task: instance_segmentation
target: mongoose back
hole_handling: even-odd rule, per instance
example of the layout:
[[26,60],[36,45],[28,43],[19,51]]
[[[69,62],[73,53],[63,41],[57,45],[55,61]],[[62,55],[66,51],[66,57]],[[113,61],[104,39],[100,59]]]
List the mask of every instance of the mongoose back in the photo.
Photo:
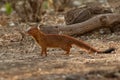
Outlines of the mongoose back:
[[44,53],[46,57],[47,55],[47,51],[46,53],[47,48],[60,48],[66,51],[66,54],[69,54],[70,50],[70,48],[71,48],[73,44],[83,49],[84,49],[89,53],[96,53],[94,52],[101,53],[110,53],[116,49],[112,48],[111,48],[104,51],[100,51],[94,48],[83,41],[82,40],[78,40],[70,36],[66,35],[51,34],[46,34],[40,31],[41,30],[36,27],[31,27],[28,31],[27,29],[27,34],[31,35],[41,47],[42,48],[41,55],[41,57]]

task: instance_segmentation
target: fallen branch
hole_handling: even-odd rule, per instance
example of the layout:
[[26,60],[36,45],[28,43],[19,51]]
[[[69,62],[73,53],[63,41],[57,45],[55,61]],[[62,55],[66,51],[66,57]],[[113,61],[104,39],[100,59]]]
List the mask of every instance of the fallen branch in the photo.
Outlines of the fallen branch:
[[108,13],[110,14],[101,14],[94,17],[81,23],[74,24],[70,25],[66,25],[51,27],[52,26],[46,27],[41,27],[43,32],[47,33],[51,34],[49,33],[59,34],[60,33],[69,35],[80,34],[78,35],[82,34],[92,31],[99,28],[106,27],[110,28],[114,26],[111,25],[117,22],[120,22],[120,14],[112,13]]

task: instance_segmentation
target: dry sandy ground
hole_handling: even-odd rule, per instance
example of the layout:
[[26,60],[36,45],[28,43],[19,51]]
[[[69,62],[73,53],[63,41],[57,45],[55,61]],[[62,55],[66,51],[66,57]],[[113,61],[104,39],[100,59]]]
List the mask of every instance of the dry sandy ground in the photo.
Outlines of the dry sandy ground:
[[73,46],[72,48],[69,56],[64,55],[65,52],[63,50],[59,49],[48,49],[48,56],[46,57],[41,57],[40,54],[41,49],[38,46],[31,37],[26,36],[24,40],[20,41],[21,40],[21,36],[14,28],[16,27],[1,27],[0,30],[0,80],[120,80],[120,34],[116,33],[100,35],[93,34],[75,37],[76,39],[80,39],[84,40],[91,45],[100,50],[104,50],[110,47],[115,47],[116,49],[116,51],[111,54],[88,54],[82,50],[78,48],[80,47]]

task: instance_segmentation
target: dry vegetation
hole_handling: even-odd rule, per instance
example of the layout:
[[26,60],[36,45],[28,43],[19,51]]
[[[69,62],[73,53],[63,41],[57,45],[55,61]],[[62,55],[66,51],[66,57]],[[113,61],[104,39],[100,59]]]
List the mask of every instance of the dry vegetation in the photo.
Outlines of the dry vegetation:
[[[9,27],[0,27],[0,54],[0,78],[4,80],[71,80],[70,78],[74,78],[72,80],[79,80],[79,78],[85,80],[91,80],[95,79],[100,80],[107,79],[105,80],[111,79],[111,80],[115,79],[120,79],[120,63],[119,65],[120,59],[120,53],[119,55],[120,49],[120,39],[119,32],[115,33],[107,34],[102,35],[97,32],[94,32],[91,34],[84,35],[80,37],[75,37],[78,39],[80,38],[84,40],[98,49],[104,50],[112,46],[116,48],[116,51],[111,54],[88,54],[77,47],[75,46],[71,49],[70,56],[63,55],[64,52],[60,49],[48,49],[48,57],[41,57],[40,54],[40,50],[38,46],[36,44],[31,37],[27,36],[21,41],[22,37],[20,33],[15,29],[19,27],[13,27],[7,26]],[[26,30],[27,27],[21,24],[22,30]]]
[[[100,50],[104,50],[110,47],[115,47],[116,51],[111,54],[88,54],[78,47],[74,46],[74,44],[72,48],[69,56],[64,55],[64,51],[60,49],[48,49],[48,57],[46,57],[40,56],[40,50],[41,50],[38,46],[30,36],[25,35],[24,38],[18,30],[24,31],[30,26],[26,26],[26,22],[25,24],[21,23],[16,23],[18,21],[14,20],[12,16],[10,16],[10,19],[4,21],[5,23],[6,21],[5,26],[0,26],[0,80],[120,80],[120,32],[118,31],[119,32],[110,33],[109,29],[107,29],[108,33],[102,33],[101,34],[99,30],[80,36],[72,36],[77,39],[81,39],[85,41],[96,48]],[[43,20],[44,24],[55,24],[57,23],[62,24],[64,23],[63,16],[62,14],[62,17],[56,16],[44,15]],[[8,25],[12,23],[7,22],[15,22],[14,26]],[[49,18],[50,19],[45,19],[45,18]]]

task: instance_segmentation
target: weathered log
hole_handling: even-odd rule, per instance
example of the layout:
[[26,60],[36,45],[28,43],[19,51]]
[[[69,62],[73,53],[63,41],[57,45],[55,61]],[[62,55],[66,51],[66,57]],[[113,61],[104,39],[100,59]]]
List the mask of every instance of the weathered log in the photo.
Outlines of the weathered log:
[[55,26],[55,29],[54,27],[50,28],[49,26],[49,29],[52,29],[48,31],[50,32],[47,31],[49,30],[44,30],[44,29],[48,29],[44,27],[42,30],[42,31],[46,33],[51,33],[56,32],[55,34],[59,34],[60,33],[69,35],[80,34],[78,35],[82,34],[92,31],[99,28],[100,28],[104,27],[102,26],[110,28],[112,24],[117,23],[119,23],[120,21],[120,14],[112,13],[108,13],[110,14],[101,14],[94,17],[90,19],[80,23],[69,25]]
[[[65,15],[64,14],[66,24],[69,25],[77,23],[80,23],[85,21],[97,15],[102,14],[108,13],[112,13],[111,9],[110,8],[106,8],[99,5],[92,7],[91,6],[80,8],[78,8],[72,9],[66,12]],[[95,5],[92,3],[91,3],[91,4]]]

